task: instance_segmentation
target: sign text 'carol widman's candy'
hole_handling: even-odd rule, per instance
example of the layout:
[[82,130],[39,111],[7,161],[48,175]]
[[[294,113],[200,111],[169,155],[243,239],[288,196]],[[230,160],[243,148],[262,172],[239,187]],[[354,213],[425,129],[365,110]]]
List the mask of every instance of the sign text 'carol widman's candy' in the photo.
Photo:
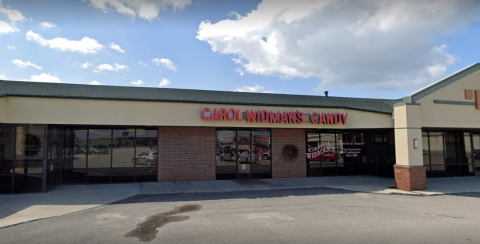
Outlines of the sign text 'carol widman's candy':
[[[256,110],[250,110],[240,111],[240,109],[228,108],[230,109],[222,108],[212,108],[204,107],[201,112],[201,119],[208,121],[240,121],[266,123],[291,123],[304,124],[304,113],[300,111],[278,111]],[[333,113],[313,112],[308,114],[309,120],[312,124],[346,124],[348,113]]]

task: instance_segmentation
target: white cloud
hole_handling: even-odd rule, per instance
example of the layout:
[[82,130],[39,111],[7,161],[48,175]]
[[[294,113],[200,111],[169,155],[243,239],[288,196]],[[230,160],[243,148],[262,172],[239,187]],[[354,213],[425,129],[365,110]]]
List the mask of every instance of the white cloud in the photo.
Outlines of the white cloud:
[[17,32],[20,30],[15,27],[16,26],[11,26],[11,25],[4,21],[0,21],[0,36],[1,34]]
[[0,73],[0,79],[5,80],[7,78],[6,75],[1,75]]
[[99,50],[104,47],[99,42],[94,39],[87,37],[83,37],[80,41],[70,40],[63,38],[58,37],[51,39],[45,39],[40,35],[29,30],[26,35],[26,39],[29,41],[33,41],[38,43],[43,46],[62,51],[78,52],[84,54],[96,54]]
[[90,85],[100,85],[100,83],[98,81],[94,80],[91,82],[87,84]]
[[55,76],[44,73],[39,74],[41,75],[32,75],[28,81],[37,82],[46,82],[55,83],[59,83],[61,82],[59,78]]
[[168,69],[171,70],[176,71],[177,68],[176,67],[172,61],[168,59],[162,58],[161,59],[155,58],[156,59],[152,59],[151,62],[158,66],[162,65]]
[[92,64],[88,62],[84,63],[83,64],[82,62],[81,67],[84,69],[88,68],[92,66]]
[[[181,9],[191,4],[193,2],[190,0],[128,0],[87,0],[91,3],[91,7],[92,6],[105,12],[112,10],[116,11],[121,14],[127,15],[135,19],[137,16],[148,21],[152,21],[157,19],[160,11],[164,10],[168,7],[172,7],[174,11],[177,9]],[[82,0],[83,1],[88,1],[86,0]]]
[[119,45],[112,42],[109,47],[112,49],[117,51],[121,53],[125,53],[125,52]]
[[43,70],[41,69],[43,68],[33,63],[28,61],[24,61],[17,59],[10,61],[18,67],[21,68],[25,68],[30,66],[35,68],[39,70]]
[[17,10],[13,10],[8,8],[3,7],[2,5],[2,1],[0,0],[0,13],[6,14],[10,21],[14,22],[21,21],[25,20],[25,18],[21,12]]
[[170,81],[165,78],[163,78],[159,84],[159,87],[164,87],[169,85],[170,83]]
[[269,90],[265,90],[265,88],[263,86],[256,84],[253,86],[246,86],[238,87],[233,91],[242,92],[246,92],[263,93],[276,93],[273,91]]
[[139,86],[138,85],[144,84],[143,83],[143,81],[139,80],[135,81],[132,81],[131,84]]
[[10,50],[15,50],[16,49],[15,46],[9,45],[7,45],[6,48]]
[[141,61],[139,61],[138,64],[145,67],[149,67],[149,66]]
[[204,20],[200,25],[197,38],[210,44],[214,52],[237,55],[233,61],[240,67],[237,71],[265,76],[277,76],[288,79],[298,77],[304,78],[315,77],[322,81],[316,91],[322,91],[334,87],[371,87],[379,89],[391,89],[400,88],[413,89],[418,88],[443,76],[447,68],[455,62],[458,58],[447,52],[447,47],[434,42],[434,36],[448,33],[480,19],[480,2],[473,0],[456,1],[450,0],[429,1],[423,0],[373,1],[369,0],[347,1],[326,0],[300,1],[285,1],[265,0],[258,4],[257,8],[246,15],[213,23]]
[[56,25],[50,22],[41,22],[39,23],[40,27],[41,27],[45,29],[57,27]]
[[113,64],[115,65],[106,64],[102,64],[96,67],[97,68],[93,71],[97,73],[98,73],[102,71],[115,71],[124,70],[128,70],[128,66],[124,65],[121,65],[117,63]]

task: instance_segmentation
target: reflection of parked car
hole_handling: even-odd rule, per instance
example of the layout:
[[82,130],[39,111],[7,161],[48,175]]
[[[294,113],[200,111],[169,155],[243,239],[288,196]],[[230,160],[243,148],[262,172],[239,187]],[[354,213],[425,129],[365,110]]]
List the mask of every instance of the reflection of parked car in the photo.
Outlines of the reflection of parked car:
[[480,149],[474,149],[474,151],[473,155],[475,160],[478,159],[480,159]]
[[99,144],[101,145],[97,145],[93,147],[92,154],[109,154],[109,147],[107,145]]
[[230,160],[234,160],[236,159],[235,155],[236,149],[232,149],[231,147],[227,147],[223,149],[222,150],[219,156],[221,161]]
[[254,156],[260,155],[261,158],[265,160],[271,159],[270,158],[270,150],[268,148],[260,147],[255,147],[255,151],[256,155]]
[[325,152],[320,155],[321,162],[322,161],[327,161],[325,162],[335,161],[337,158],[336,154],[329,152]]
[[145,164],[148,166],[149,166],[153,163],[155,163],[158,157],[158,151],[154,149],[149,149],[145,151],[132,158],[132,164],[135,164],[135,159],[138,166],[138,164]]

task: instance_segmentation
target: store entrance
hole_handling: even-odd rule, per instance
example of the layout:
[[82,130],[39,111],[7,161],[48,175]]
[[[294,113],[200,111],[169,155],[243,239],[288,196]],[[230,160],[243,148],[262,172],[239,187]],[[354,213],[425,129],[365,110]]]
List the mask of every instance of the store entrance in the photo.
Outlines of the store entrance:
[[261,178],[271,178],[271,139],[269,130],[252,130],[247,129],[243,130],[218,130],[216,134],[217,141],[216,152],[216,179],[238,179]]

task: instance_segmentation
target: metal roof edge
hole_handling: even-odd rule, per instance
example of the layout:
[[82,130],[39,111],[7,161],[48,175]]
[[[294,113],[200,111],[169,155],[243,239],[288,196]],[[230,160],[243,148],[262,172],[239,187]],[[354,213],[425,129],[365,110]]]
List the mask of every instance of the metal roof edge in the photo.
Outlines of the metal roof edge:
[[409,103],[416,103],[420,99],[433,93],[471,74],[475,72],[480,70],[480,63],[475,63],[460,70],[452,74],[422,88],[404,97],[402,101]]
[[348,109],[352,110],[369,112],[383,114],[393,114],[393,109],[391,112],[372,110],[356,108],[345,106],[325,106],[321,107],[308,105],[301,105],[279,104],[274,104],[276,105],[271,104],[253,103],[244,103],[240,102],[238,103],[234,103],[210,101],[197,101],[175,100],[170,100],[148,99],[130,99],[122,98],[124,99],[116,98],[105,98],[107,97],[101,98],[86,97],[66,96],[51,96],[29,95],[7,94],[3,94],[3,97],[26,97],[49,98],[76,99],[97,100],[122,101],[133,101],[156,102],[162,102],[167,103],[165,102],[180,103],[188,103],[195,104],[193,103],[204,104],[216,104],[235,105],[258,106],[286,107],[296,107],[319,108],[329,108]]

